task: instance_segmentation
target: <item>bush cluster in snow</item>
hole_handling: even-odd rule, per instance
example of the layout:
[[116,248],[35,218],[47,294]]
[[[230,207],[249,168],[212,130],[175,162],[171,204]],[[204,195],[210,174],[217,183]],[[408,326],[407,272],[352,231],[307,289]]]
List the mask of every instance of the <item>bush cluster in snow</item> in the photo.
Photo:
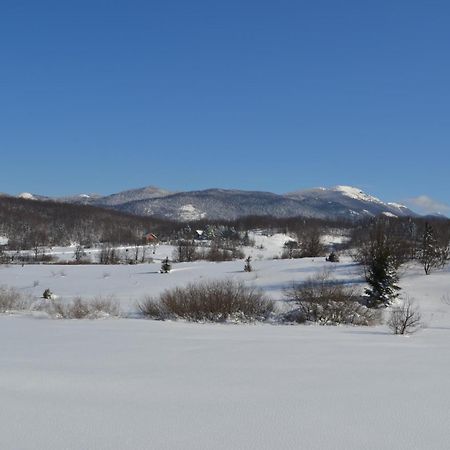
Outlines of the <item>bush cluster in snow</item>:
[[93,299],[85,299],[78,297],[72,301],[67,303],[57,299],[53,300],[47,299],[43,299],[33,304],[32,309],[36,311],[41,311],[46,313],[51,317],[65,319],[94,319],[106,317],[117,317],[121,315],[119,304],[111,298],[98,297]]
[[365,325],[373,325],[380,321],[380,314],[378,311],[368,308],[360,302],[360,297],[356,291],[350,286],[346,286],[331,278],[329,272],[323,272],[311,277],[302,283],[294,284],[284,292],[287,300],[294,303],[297,308],[285,314],[284,319],[286,321],[303,323],[304,322],[315,322],[324,325],[342,324]]
[[262,291],[231,280],[211,281],[198,284],[190,284],[185,287],[178,287],[164,291],[158,299],[148,298],[138,305],[140,312],[147,317],[161,320],[170,319],[182,319],[199,322],[224,322],[228,321],[245,322],[266,320],[274,311],[274,303],[265,297]]
[[29,307],[29,303],[16,289],[4,286],[0,286],[0,313],[5,313],[27,309]]

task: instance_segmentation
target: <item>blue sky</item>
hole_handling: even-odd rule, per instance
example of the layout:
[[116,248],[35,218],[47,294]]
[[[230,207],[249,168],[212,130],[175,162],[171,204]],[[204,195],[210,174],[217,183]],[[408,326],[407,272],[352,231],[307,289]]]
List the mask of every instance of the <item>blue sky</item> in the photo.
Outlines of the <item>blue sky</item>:
[[341,184],[356,185],[386,200],[401,200],[425,196],[432,202],[450,205],[449,183],[450,151],[450,4],[446,1],[285,1],[197,1],[97,1],[37,1],[3,0],[0,5],[0,191],[15,193],[25,191],[53,195],[83,192],[109,193],[152,184],[172,190],[201,189],[211,187],[236,188],[285,192],[303,188]]

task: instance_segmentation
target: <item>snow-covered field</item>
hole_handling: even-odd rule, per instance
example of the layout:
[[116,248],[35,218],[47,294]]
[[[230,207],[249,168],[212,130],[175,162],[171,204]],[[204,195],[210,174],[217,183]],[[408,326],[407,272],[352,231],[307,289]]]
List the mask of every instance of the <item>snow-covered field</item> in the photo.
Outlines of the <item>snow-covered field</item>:
[[[139,319],[55,320],[27,315],[0,316],[0,450],[107,449],[411,449],[450,449],[450,268],[425,276],[419,267],[412,266],[404,270],[400,283],[404,293],[414,297],[421,308],[427,327],[408,337],[393,336],[386,327],[254,325],[221,325],[160,322]],[[334,267],[334,277],[361,284],[360,269],[348,259],[333,265],[321,259],[285,260],[254,260],[254,272],[244,274],[242,261],[219,263],[202,262],[175,264],[172,273],[165,275],[158,273],[160,264],[105,266],[64,266],[44,265],[0,267],[0,283],[15,287],[28,296],[40,296],[46,287],[66,300],[78,296],[114,295],[126,312],[133,312],[135,301],[146,295],[155,295],[166,288],[204,279],[235,278],[260,287],[279,300],[286,284],[304,279],[324,267]]]
[[230,278],[243,281],[250,285],[263,288],[269,296],[278,299],[282,297],[283,289],[294,281],[300,281],[325,268],[333,268],[337,278],[360,282],[360,271],[358,266],[350,262],[335,265],[325,262],[323,257],[316,259],[292,260],[264,260],[252,262],[254,272],[248,273],[243,271],[244,261],[213,263],[202,261],[174,264],[170,274],[160,274],[160,261],[148,264],[128,265],[37,265],[16,265],[0,268],[0,285],[13,286],[28,297],[37,298],[41,297],[44,290],[48,288],[56,295],[64,300],[70,300],[78,296],[90,298],[97,296],[111,296],[120,302],[124,312],[129,313],[134,309],[136,301],[142,300],[147,295],[154,296],[173,286],[181,286],[193,282],[199,282],[209,279],[219,279]]

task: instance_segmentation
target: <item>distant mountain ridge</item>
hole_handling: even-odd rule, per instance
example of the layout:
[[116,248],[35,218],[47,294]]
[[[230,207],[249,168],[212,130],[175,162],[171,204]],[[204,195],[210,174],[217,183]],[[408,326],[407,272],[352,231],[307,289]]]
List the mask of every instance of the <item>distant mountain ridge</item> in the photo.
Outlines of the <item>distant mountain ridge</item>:
[[[419,216],[404,205],[385,202],[364,192],[359,188],[348,186],[337,186],[330,188],[317,188],[297,191],[285,194],[277,194],[269,192],[219,189],[212,189],[183,192],[172,192],[152,186],[142,188],[129,190],[106,196],[81,194],[76,196],[57,198],[52,200],[63,202],[85,204],[110,208],[137,215],[154,216],[180,221],[192,221],[201,219],[222,220],[231,220],[250,215],[268,215],[276,217],[288,217],[301,216],[327,219],[348,218],[356,219],[384,214],[392,217]],[[24,198],[51,200],[51,198],[25,193],[20,195]]]

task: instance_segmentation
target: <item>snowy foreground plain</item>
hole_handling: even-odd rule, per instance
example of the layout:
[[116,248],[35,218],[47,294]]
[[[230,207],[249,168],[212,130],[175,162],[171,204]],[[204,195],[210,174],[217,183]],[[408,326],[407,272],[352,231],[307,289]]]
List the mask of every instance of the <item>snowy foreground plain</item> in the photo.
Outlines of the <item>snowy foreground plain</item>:
[[[410,337],[392,336],[386,327],[247,325],[194,324],[179,322],[159,322],[141,319],[57,320],[26,314],[0,317],[0,450],[118,449],[428,449],[450,449],[450,301],[444,301],[450,290],[450,269],[425,276],[418,267],[412,266],[404,270],[400,285],[421,307],[426,327]],[[299,260],[255,260],[253,273],[243,273],[243,262],[177,264],[169,275],[158,274],[159,263],[130,266],[15,266],[0,268],[0,283],[15,287],[28,296],[39,296],[47,286],[64,299],[114,294],[125,312],[132,313],[135,301],[147,294],[156,294],[166,288],[204,279],[233,278],[261,287],[274,299],[281,299],[283,287],[293,281],[301,281],[327,264],[321,259]],[[360,269],[349,260],[335,265],[335,278],[361,283]]]

